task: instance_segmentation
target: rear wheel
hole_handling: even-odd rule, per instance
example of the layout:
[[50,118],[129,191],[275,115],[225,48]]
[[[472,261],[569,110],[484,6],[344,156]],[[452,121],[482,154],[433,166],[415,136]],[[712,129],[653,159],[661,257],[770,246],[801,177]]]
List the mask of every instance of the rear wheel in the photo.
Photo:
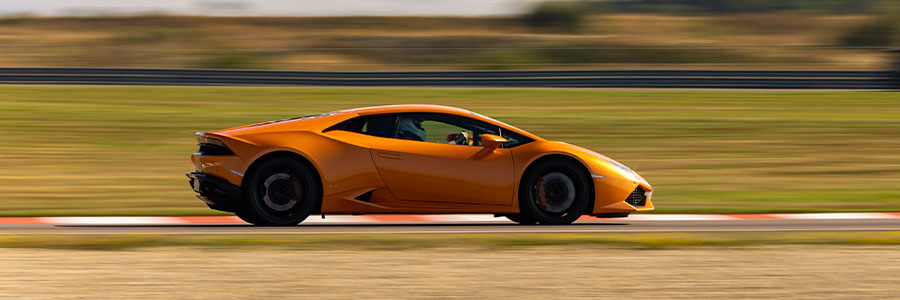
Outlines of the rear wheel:
[[587,174],[575,163],[564,160],[554,159],[542,163],[529,172],[522,182],[519,195],[520,218],[527,220],[534,220],[541,224],[570,224],[579,218],[587,208],[591,200],[590,183],[587,179]]
[[248,213],[246,209],[238,209],[235,213],[237,217],[238,217],[243,221],[247,223],[254,224],[256,223],[255,219]]
[[245,180],[250,180],[244,187],[242,209],[236,214],[243,220],[256,225],[279,226],[289,226],[298,224],[308,217],[319,204],[321,200],[321,189],[313,169],[302,162],[295,159],[285,158],[275,158],[264,162],[256,168]]

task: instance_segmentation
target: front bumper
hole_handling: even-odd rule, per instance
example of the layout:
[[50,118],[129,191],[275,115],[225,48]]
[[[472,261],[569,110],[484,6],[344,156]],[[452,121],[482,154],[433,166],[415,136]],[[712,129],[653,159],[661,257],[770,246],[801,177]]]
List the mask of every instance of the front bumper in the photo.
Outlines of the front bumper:
[[189,183],[193,190],[198,193],[197,197],[207,204],[212,209],[229,212],[235,212],[239,206],[240,200],[240,187],[230,183],[226,180],[212,175],[198,172],[193,172],[186,174],[189,179]]
[[591,215],[606,215],[615,216],[626,215],[633,212],[645,212],[654,210],[654,206],[651,200],[652,196],[652,187],[644,181],[638,181],[628,178],[624,178],[617,176],[603,176],[594,178],[595,196],[595,205]]

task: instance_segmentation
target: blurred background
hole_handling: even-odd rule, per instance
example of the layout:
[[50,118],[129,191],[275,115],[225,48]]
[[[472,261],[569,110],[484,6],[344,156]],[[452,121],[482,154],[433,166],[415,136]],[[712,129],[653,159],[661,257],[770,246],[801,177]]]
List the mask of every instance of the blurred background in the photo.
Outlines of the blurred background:
[[[306,297],[318,299],[495,299],[748,299],[895,299],[900,275],[900,225],[900,93],[883,87],[900,82],[900,53],[890,51],[900,45],[900,0],[616,0],[554,1],[532,0],[0,0],[0,299],[242,299]],[[306,224],[295,228],[248,227],[241,224],[176,224],[177,218],[129,217],[220,215],[197,200],[184,175],[192,169],[189,155],[197,150],[195,132],[364,106],[412,103],[451,105],[479,112],[549,139],[580,145],[615,158],[636,170],[654,186],[655,222],[637,219],[587,221],[570,226],[517,226],[498,217],[495,223],[327,225]],[[502,70],[547,70],[672,70],[639,78],[671,79],[750,82],[741,88],[607,88],[501,87],[233,85],[187,84],[183,69],[334,71]],[[107,69],[84,75],[66,67],[135,68],[179,68],[172,74],[126,75]],[[667,213],[748,213],[725,221],[664,221]],[[793,215],[793,221],[758,213],[876,212],[888,213]],[[772,70],[754,78],[731,78],[743,70]],[[22,224],[38,220],[71,220],[62,224]],[[690,70],[714,70],[700,79]],[[631,81],[611,73],[605,80]],[[77,216],[126,216],[122,218],[81,218]],[[788,80],[803,88],[783,89]],[[169,85],[152,85],[165,76]],[[878,81],[877,89],[859,83]],[[29,218],[43,216],[76,216],[71,218]],[[167,224],[137,224],[158,219]],[[820,81],[830,90],[809,86]],[[136,77],[146,81],[116,81]]]
[[888,64],[891,54],[884,52],[900,40],[900,4],[890,0],[715,0],[571,1],[505,0],[409,1],[398,0],[336,1],[229,0],[213,1],[127,1],[100,0],[80,1],[39,0],[4,3],[0,8],[0,66],[56,66],[329,70],[533,69],[675,68],[732,69],[881,69]]
[[[37,85],[0,85],[0,166],[0,216],[217,214],[195,199],[182,174],[190,170],[189,154],[195,151],[194,132],[362,106],[407,103],[455,105],[483,113],[542,136],[585,146],[625,162],[654,183],[658,212],[751,213],[767,212],[894,211],[900,209],[900,106],[895,92],[732,90],[489,88],[182,87]],[[555,1],[503,0],[417,1],[411,0],[257,1],[66,1],[38,0],[0,4],[0,67],[105,67],[311,70],[532,70],[536,69],[685,70],[889,70],[896,56],[889,51],[900,43],[900,4],[885,0],[735,0]]]

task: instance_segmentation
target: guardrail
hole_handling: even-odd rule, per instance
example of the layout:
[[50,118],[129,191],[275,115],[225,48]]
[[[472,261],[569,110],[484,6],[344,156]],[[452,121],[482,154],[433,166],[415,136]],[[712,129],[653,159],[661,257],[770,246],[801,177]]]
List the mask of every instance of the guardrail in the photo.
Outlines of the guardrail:
[[254,70],[98,68],[0,68],[0,83],[31,84],[92,84],[115,85],[306,85],[329,86],[482,86],[505,87],[610,87],[633,88],[713,88],[816,89],[891,89],[900,88],[900,82],[891,72],[883,71],[766,70],[525,70],[503,71],[367,71],[349,72],[327,71],[276,71]]

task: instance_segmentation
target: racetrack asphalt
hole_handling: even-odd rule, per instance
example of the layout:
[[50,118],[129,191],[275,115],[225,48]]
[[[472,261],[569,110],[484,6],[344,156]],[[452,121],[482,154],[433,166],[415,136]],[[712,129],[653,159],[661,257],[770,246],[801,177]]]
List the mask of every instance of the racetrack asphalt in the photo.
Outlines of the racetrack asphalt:
[[389,222],[342,224],[305,224],[289,227],[259,227],[245,224],[103,224],[0,224],[0,234],[136,234],[211,235],[266,234],[351,234],[406,233],[424,234],[429,233],[628,233],[651,232],[823,232],[846,231],[900,231],[900,218],[890,219],[791,219],[676,221],[644,220],[586,220],[577,222],[571,225],[520,225],[507,221],[473,222]]

